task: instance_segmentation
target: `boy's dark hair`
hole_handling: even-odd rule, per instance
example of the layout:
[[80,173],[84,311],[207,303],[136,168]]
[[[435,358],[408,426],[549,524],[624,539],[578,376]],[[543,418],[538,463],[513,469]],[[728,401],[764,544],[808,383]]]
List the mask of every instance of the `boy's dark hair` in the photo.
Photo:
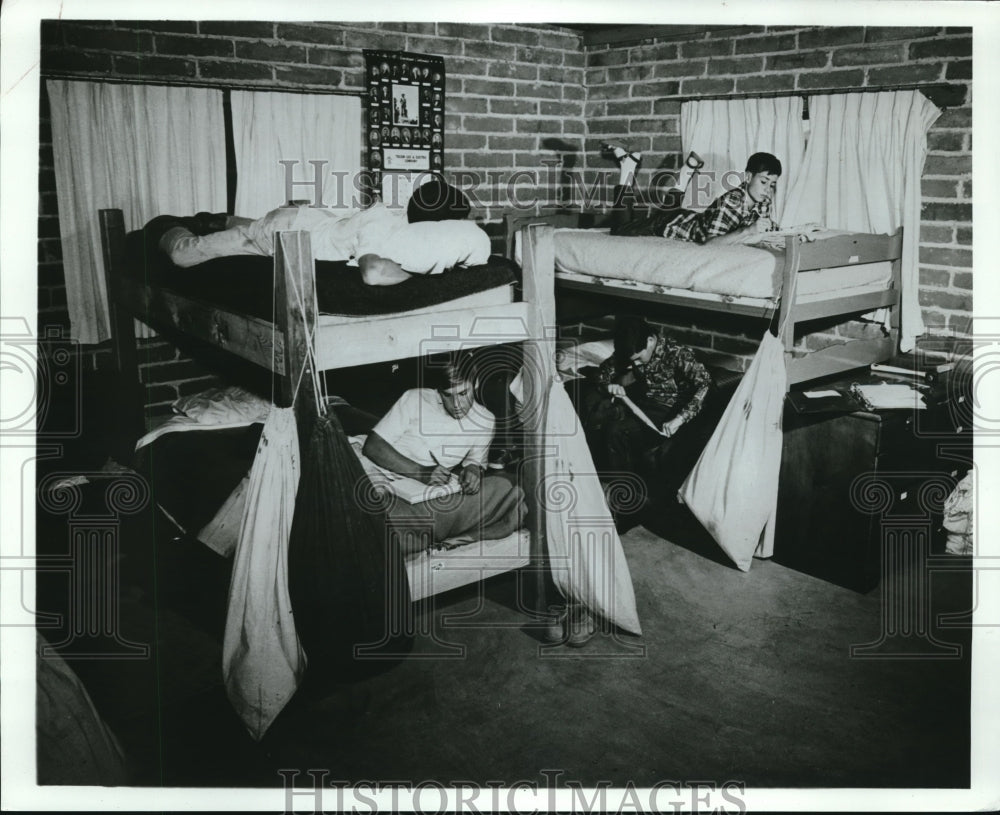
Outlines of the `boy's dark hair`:
[[410,223],[449,220],[465,220],[471,212],[471,205],[467,196],[460,190],[446,183],[442,177],[435,175],[413,191],[407,207],[407,218]]
[[461,350],[426,358],[422,367],[422,387],[431,388],[437,390],[446,390],[461,382],[469,382],[473,384],[477,383],[477,369],[476,360],[471,350]]
[[615,318],[614,339],[614,354],[619,363],[623,365],[629,365],[632,356],[646,347],[650,336],[656,336],[658,332],[641,316],[633,315],[620,315]]
[[747,159],[746,172],[753,174],[765,172],[780,176],[782,173],[782,166],[780,160],[772,154],[764,152],[756,152]]

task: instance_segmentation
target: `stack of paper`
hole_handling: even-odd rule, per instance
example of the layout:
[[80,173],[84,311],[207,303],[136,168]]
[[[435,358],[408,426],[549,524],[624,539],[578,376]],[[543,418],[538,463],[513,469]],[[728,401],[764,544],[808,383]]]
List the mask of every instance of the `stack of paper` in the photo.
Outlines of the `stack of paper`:
[[920,392],[910,384],[897,384],[881,383],[868,385],[856,385],[851,389],[862,398],[870,409],[921,409],[927,407]]

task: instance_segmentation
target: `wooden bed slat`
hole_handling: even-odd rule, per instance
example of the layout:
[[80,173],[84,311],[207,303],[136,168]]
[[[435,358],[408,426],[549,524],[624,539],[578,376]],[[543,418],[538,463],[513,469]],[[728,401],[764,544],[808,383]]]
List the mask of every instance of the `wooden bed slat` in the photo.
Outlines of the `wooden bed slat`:
[[318,414],[313,376],[316,363],[310,352],[314,346],[317,314],[314,265],[309,232],[278,232],[275,241],[275,297],[274,302],[276,326],[285,339],[285,374],[281,377],[277,401],[280,406],[294,408],[301,458],[304,462],[312,430]]
[[900,257],[902,249],[902,230],[890,235],[866,235],[853,233],[847,235],[831,237],[805,243],[797,242],[799,258],[797,269],[801,272],[841,265],[863,264],[896,259]]
[[529,317],[528,327],[533,339],[525,344],[524,365],[524,393],[520,418],[526,433],[526,454],[522,469],[526,480],[532,562],[535,568],[533,592],[539,611],[543,610],[546,593],[546,575],[549,570],[546,537],[546,513],[543,490],[548,452],[546,448],[545,423],[548,401],[548,392],[554,377],[557,330],[555,319],[554,232],[552,225],[539,225],[528,226],[524,233],[523,285],[525,299],[533,304]]
[[483,307],[441,311],[432,315],[425,314],[410,316],[397,314],[373,319],[364,323],[335,324],[318,324],[317,363],[321,370],[381,362],[450,350],[521,341],[529,338],[529,304],[520,302]]
[[[220,348],[281,375],[285,372],[284,337],[271,323],[258,318],[227,311],[165,289],[157,289],[129,279],[118,280],[117,302],[127,316],[127,325],[131,325],[131,313],[154,328],[174,330]],[[115,336],[120,338],[120,332],[116,331]]]

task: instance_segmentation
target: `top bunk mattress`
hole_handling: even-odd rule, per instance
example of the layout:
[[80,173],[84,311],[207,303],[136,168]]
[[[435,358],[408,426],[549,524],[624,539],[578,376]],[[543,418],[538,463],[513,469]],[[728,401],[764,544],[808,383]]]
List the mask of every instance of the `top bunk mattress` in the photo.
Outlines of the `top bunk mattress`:
[[[428,308],[459,299],[466,305],[475,305],[479,294],[487,295],[486,303],[494,303],[502,293],[506,303],[513,300],[512,285],[517,279],[517,266],[509,260],[493,255],[486,264],[447,271],[437,275],[417,276],[393,286],[369,286],[362,281],[359,269],[344,262],[316,261],[316,287],[319,313],[357,317],[396,314]],[[274,284],[274,258],[248,255],[218,258],[187,268],[178,267],[139,229],[126,235],[126,266],[129,277],[142,284],[168,289],[178,294],[207,302],[218,307],[268,320],[272,319]]]
[[[555,266],[557,276],[575,279],[591,279],[595,282],[625,283],[655,291],[685,291],[724,298],[773,301],[780,296],[783,250],[740,245],[698,244],[658,237],[612,236],[606,230],[584,229],[556,229],[554,236]],[[855,264],[802,272],[797,277],[797,295],[800,300],[873,288],[885,288],[891,280],[892,267],[889,261]]]

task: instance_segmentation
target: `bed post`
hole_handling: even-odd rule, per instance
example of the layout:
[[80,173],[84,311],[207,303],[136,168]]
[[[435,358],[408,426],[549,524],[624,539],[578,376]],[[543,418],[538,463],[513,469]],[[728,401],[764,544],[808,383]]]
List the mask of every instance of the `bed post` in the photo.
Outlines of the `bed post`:
[[892,285],[897,294],[897,301],[895,306],[890,309],[889,316],[890,332],[893,344],[893,354],[898,353],[900,348],[901,332],[902,288],[902,257],[904,232],[902,226],[895,233],[890,236],[890,245],[889,249],[893,258],[892,265]]
[[797,288],[797,275],[800,264],[800,242],[797,235],[788,235],[785,242],[785,259],[782,275],[778,321],[778,337],[782,342],[784,348],[787,368],[787,361],[791,357],[794,344],[795,321],[790,316],[794,311]]
[[125,266],[125,230],[123,212],[119,209],[100,209],[99,220],[111,337],[112,358],[115,369],[130,386],[139,381],[138,358],[134,322],[130,312],[119,303],[120,281],[123,277]]
[[547,604],[547,576],[548,568],[544,490],[545,460],[547,452],[545,432],[545,419],[548,401],[548,391],[554,377],[555,325],[554,256],[553,226],[544,224],[534,224],[525,228],[523,235],[522,260],[524,300],[529,303],[527,332],[533,339],[526,342],[524,365],[524,422],[527,433],[526,445],[529,454],[525,462],[525,474],[530,513],[531,561],[534,571],[534,599],[537,610],[544,610]]
[[300,454],[304,457],[317,414],[312,373],[314,359],[308,352],[311,344],[315,343],[317,309],[315,287],[315,266],[313,262],[309,233],[300,232],[280,232],[275,234],[274,321],[284,337],[284,358],[275,361],[275,376],[279,378],[276,402],[280,407],[294,407],[299,441]]

